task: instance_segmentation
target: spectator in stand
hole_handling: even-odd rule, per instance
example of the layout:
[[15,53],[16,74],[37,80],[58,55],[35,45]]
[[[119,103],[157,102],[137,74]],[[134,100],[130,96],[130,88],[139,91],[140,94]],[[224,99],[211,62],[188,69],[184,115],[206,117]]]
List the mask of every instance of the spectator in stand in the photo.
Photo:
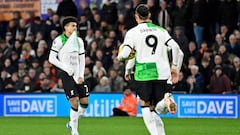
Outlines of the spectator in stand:
[[102,62],[99,60],[98,59],[95,63],[94,67],[93,65],[93,69],[92,73],[93,71],[93,75],[95,78],[99,70],[102,70],[105,75],[107,73],[104,67],[103,66]]
[[191,73],[191,66],[196,65],[197,65],[196,58],[194,57],[189,57],[188,61],[184,66],[182,70],[184,74],[185,77],[189,76]]
[[211,48],[214,52],[212,53],[216,54],[218,51],[220,45],[223,44],[224,44],[223,38],[222,38],[220,34],[216,34],[215,39],[216,40],[212,43]]
[[38,47],[36,51],[36,55],[34,59],[37,59],[40,65],[43,65],[44,61],[47,60],[48,56],[48,54],[47,56],[48,52],[47,49],[42,47]]
[[57,82],[54,86],[50,91],[52,93],[64,93],[64,87],[63,89],[62,79],[60,78],[59,77]]
[[170,12],[168,8],[168,4],[167,4],[166,0],[161,0],[159,4],[160,4],[160,9],[157,13],[157,16],[155,17],[158,17],[153,20],[153,23],[158,25],[164,28],[167,28],[171,26],[172,24],[170,16]]
[[[199,66],[199,70],[203,77],[204,83],[203,93],[209,93],[208,88],[209,88],[210,78],[212,74],[212,71],[210,65],[210,60],[206,58],[205,58],[201,60],[201,64]],[[207,52],[203,53],[206,54],[206,53]]]
[[7,27],[7,31],[12,33],[13,37],[17,37],[16,36],[17,27],[19,23],[18,21],[20,20],[16,21],[12,19],[12,20],[9,21]]
[[17,72],[13,72],[15,73],[12,73],[11,77],[7,78],[4,82],[5,86],[4,87],[4,93],[14,93],[19,89],[21,85],[21,81],[19,79]]
[[1,50],[3,57],[2,55],[3,59],[8,58],[11,54],[11,50],[7,45],[6,41],[1,39],[0,40],[0,52]]
[[[17,53],[14,51],[12,51],[11,54],[10,59],[13,67],[17,68],[16,69],[17,71],[18,65],[18,61],[19,57]],[[1,60],[0,59],[0,61],[1,61]]]
[[[22,45],[20,41],[21,40],[16,39],[14,43],[14,45],[12,51],[15,51],[18,55],[19,58],[22,51]],[[0,43],[1,45],[1,40]]]
[[188,43],[189,43],[188,39],[184,33],[183,29],[181,27],[177,26],[176,26],[174,31],[173,38],[179,45],[182,51],[183,49],[183,52],[186,52],[188,48]]
[[11,32],[6,32],[5,39],[6,42],[8,47],[11,48],[13,48],[14,40],[15,40]]
[[93,92],[111,92],[111,88],[109,83],[109,79],[105,76],[101,77],[101,78],[98,84],[94,87]]
[[110,30],[108,36],[108,38],[112,39],[112,43],[113,47],[117,47],[119,43],[119,40],[116,36],[116,32],[114,30]]
[[99,83],[101,78],[104,76],[108,76],[107,75],[103,70],[99,70],[96,75],[96,77],[93,77],[96,79],[96,83]]
[[183,34],[187,33],[186,32],[187,18],[187,9],[185,4],[183,0],[176,0],[176,6],[171,13],[172,19],[173,27],[175,30],[177,26],[178,27],[181,29]]
[[122,91],[125,84],[123,77],[119,76],[118,72],[114,69],[110,69],[109,72],[109,83],[111,88],[111,92],[120,92]]
[[123,38],[122,32],[125,28],[125,22],[124,24],[125,18],[126,17],[122,14],[119,14],[118,17],[118,19],[115,24],[113,28],[116,33],[117,40],[118,39],[121,41]]
[[230,33],[229,28],[225,25],[224,24],[220,26],[220,34],[223,40],[223,42],[226,42],[227,44],[229,37]]
[[217,52],[216,55],[220,55],[222,58],[223,63],[226,63],[228,60],[230,55],[229,54],[228,49],[227,51],[227,46],[223,43],[224,44],[220,44]]
[[[26,14],[26,25],[30,26],[30,25],[34,23],[34,21],[35,15],[33,11],[28,11],[24,14]],[[39,19],[40,19],[40,18],[39,17]]]
[[84,73],[85,85],[86,83],[89,89],[89,92],[91,92],[97,84],[97,82],[96,78],[94,78],[90,69],[88,66],[85,66]]
[[6,58],[4,61],[4,63],[3,67],[7,72],[11,74],[17,71],[17,67],[15,67],[13,66],[10,58]]
[[96,62],[98,60],[102,62],[103,66],[104,65],[103,60],[103,51],[101,49],[97,49],[96,52],[96,56],[97,57],[93,58]]
[[221,3],[219,7],[219,10],[220,24],[222,24],[226,25],[229,29],[230,33],[232,33],[234,29],[235,29],[239,28],[237,27],[238,17],[237,5],[237,1],[235,0],[226,0],[222,2]]
[[192,94],[201,94],[202,92],[200,89],[199,85],[196,83],[196,78],[192,76],[189,76],[187,79],[187,90],[186,88],[187,92],[187,93]]
[[197,46],[198,50],[201,46],[201,44],[204,38],[204,30],[206,29],[207,25],[208,11],[207,4],[207,0],[189,0],[188,7],[189,5],[192,9],[191,16],[192,16],[191,20],[192,22],[193,28],[195,39]]
[[4,69],[1,70],[0,83],[0,90],[1,94],[3,92],[5,92],[6,81],[11,75]]
[[233,60],[234,70],[234,79],[233,86],[233,90],[235,90],[239,92],[240,92],[240,58],[239,57],[235,57]]
[[40,72],[41,73],[43,69],[42,65],[39,64],[39,60],[35,58],[32,62],[30,68],[34,69],[36,72],[36,76],[39,76]]
[[93,72],[92,73],[93,69],[94,64],[91,58],[92,57],[90,57],[86,55],[85,60],[85,65],[87,68],[88,66],[91,72],[92,74]]
[[35,88],[36,88],[34,83],[32,83],[30,77],[27,75],[26,74],[23,78],[23,81],[21,85],[17,91],[15,92],[20,93],[31,93],[37,91]]
[[31,25],[27,25],[26,20],[24,19],[20,19],[19,24],[16,30],[16,36],[18,39],[19,35],[22,36],[20,37],[22,40],[22,38],[21,37],[25,37],[23,39],[24,39],[26,37],[27,33],[28,29],[29,31],[29,26]]
[[109,34],[109,30],[110,32],[113,28],[113,26],[109,25],[107,21],[105,20],[101,20],[100,27],[99,28],[101,32],[103,37],[106,38],[107,38]]
[[37,16],[33,18],[33,22],[29,25],[30,32],[34,34],[32,35],[36,35],[38,31],[39,32],[40,32],[44,34],[46,33],[45,29],[46,30],[45,22],[43,22],[39,16]]
[[102,10],[101,10],[103,15],[103,19],[106,20],[109,25],[114,25],[117,20],[118,16],[116,15],[118,15],[117,8],[117,3],[111,0],[106,0],[104,4],[103,5]]
[[100,15],[101,14],[95,14],[94,13],[92,22],[93,26],[92,24],[93,28],[94,31],[98,30],[101,24],[101,19],[102,19]]
[[204,89],[204,83],[205,85],[204,79],[202,75],[199,71],[199,66],[195,65],[193,65],[190,67],[191,73],[190,77],[191,76],[194,77],[196,81],[196,83],[199,87],[199,89],[198,93],[203,93]]
[[96,56],[96,52],[98,48],[99,49],[96,41],[93,40],[87,48],[86,50],[86,54],[92,58],[94,58],[95,60]]
[[51,30],[50,33],[50,37],[47,41],[48,49],[49,51],[52,46],[53,41],[59,34],[60,33],[56,30]]
[[136,97],[132,91],[128,88],[124,88],[123,95],[123,97],[121,103],[118,107],[113,108],[113,116],[137,116],[137,113],[138,101]]
[[93,29],[88,29],[86,33],[86,35],[85,40],[87,44],[86,48],[88,48],[93,41],[94,39],[94,34]]
[[214,73],[211,77],[210,84],[210,89],[209,87],[210,93],[215,94],[224,94],[228,92],[231,92],[231,88],[230,79],[223,73],[222,68],[221,66],[216,66],[214,69]]
[[83,39],[85,39],[86,35],[87,35],[87,31],[92,28],[91,23],[87,18],[86,14],[82,14],[81,16],[80,14],[80,20],[78,24],[79,32],[80,37]]
[[42,88],[40,89],[41,91],[39,92],[44,93],[49,93],[52,88],[53,88],[55,84],[50,78],[46,77],[44,78],[42,78],[44,79],[40,81],[42,81],[40,87]]
[[215,71],[213,69],[217,66],[221,66],[222,70],[223,73],[227,75],[230,80],[233,81],[234,75],[233,67],[228,65],[230,64],[230,62],[228,59],[224,64],[223,59],[220,55],[215,55],[214,59],[214,63],[213,66],[212,71]]
[[53,15],[51,20],[46,20],[45,26],[46,28],[46,36],[44,37],[48,38],[45,40],[49,40],[50,35],[48,34],[52,33],[50,32],[54,30],[58,32],[58,33],[62,33],[62,28],[60,24],[60,19],[59,15],[55,14]]
[[78,14],[77,7],[74,2],[75,1],[69,0],[62,0],[62,2],[60,2],[57,8],[56,14],[57,13],[59,16],[61,21],[61,18],[68,16],[72,16],[78,18]]
[[153,0],[145,0],[147,1],[146,4],[149,8],[149,10],[151,14],[150,20],[154,20],[156,18],[159,6],[159,1]]
[[187,83],[183,73],[181,72],[179,72],[178,76],[179,74],[179,81],[175,84],[173,85],[172,89],[173,93],[187,93],[188,92],[187,89]]
[[96,29],[98,30],[95,30],[94,38],[94,42],[95,40],[99,48],[102,48],[104,42],[104,38],[102,34],[100,29]]
[[229,52],[230,55],[235,55],[239,57],[240,57],[240,45],[238,44],[236,36],[233,34],[232,33],[229,37],[229,43],[227,43],[226,47],[228,52]]
[[107,37],[109,38],[106,38],[103,46],[101,50],[102,50],[103,54],[103,58],[102,59],[103,65],[106,71],[108,71],[110,67],[113,63],[112,56],[112,51],[114,47],[113,46],[112,42],[113,42],[111,38]]
[[46,20],[52,20],[53,17],[55,12],[54,11],[52,8],[48,8],[47,11],[47,18],[44,20],[48,21]]
[[31,67],[28,71],[27,75],[29,76],[32,83],[35,84],[36,84],[38,78],[37,74],[38,75],[36,72],[36,70],[32,68]]
[[113,63],[110,68],[111,69],[112,69],[116,70],[121,77],[124,77],[125,71],[125,65],[116,58],[118,57],[114,57],[113,59]]
[[203,56],[204,52],[208,50],[209,48],[208,47],[208,43],[206,41],[202,41],[201,46],[199,50],[199,51],[201,55],[201,59]]
[[190,57],[195,57],[197,63],[199,63],[201,58],[201,55],[198,49],[197,50],[197,46],[195,42],[191,41],[190,41],[188,45],[188,49],[184,52],[184,63],[187,63],[187,61],[189,58]]

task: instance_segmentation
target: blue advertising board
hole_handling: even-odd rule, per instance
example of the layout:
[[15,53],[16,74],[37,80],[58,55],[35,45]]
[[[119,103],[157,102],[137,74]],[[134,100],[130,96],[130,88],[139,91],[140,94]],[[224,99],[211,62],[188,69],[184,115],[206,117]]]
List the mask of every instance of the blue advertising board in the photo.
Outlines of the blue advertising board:
[[[178,94],[174,94],[174,98],[177,104],[178,108],[176,115],[168,114],[161,114],[160,117],[169,117],[188,118],[188,117],[195,118],[239,118],[240,114],[239,107],[240,109],[240,95],[196,95]],[[66,98],[64,94],[4,94],[0,95],[0,116],[49,116],[53,117],[58,116],[69,116],[69,111],[70,105]],[[84,115],[86,117],[108,117],[112,115],[112,109],[120,104],[123,96],[121,93],[110,94],[92,93],[89,98],[89,105]],[[140,105],[138,105],[138,116],[142,116]]]
[[238,97],[236,96],[230,96],[224,95],[226,96],[218,95],[193,95],[189,96],[185,95],[180,95],[177,97],[178,109],[178,117],[194,117],[215,118],[238,118]]

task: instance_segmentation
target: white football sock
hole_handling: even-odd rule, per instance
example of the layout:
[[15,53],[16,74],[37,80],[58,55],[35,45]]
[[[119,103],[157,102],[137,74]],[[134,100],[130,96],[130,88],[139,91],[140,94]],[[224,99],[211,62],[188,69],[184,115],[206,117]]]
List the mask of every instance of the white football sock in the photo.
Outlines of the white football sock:
[[72,128],[72,133],[77,133],[78,131],[78,111],[77,110],[73,110],[71,107],[70,112],[70,124]]
[[142,107],[141,111],[142,110],[143,119],[146,126],[151,135],[158,135],[157,126],[156,128],[155,119],[153,117],[149,107]]
[[80,105],[78,107],[78,116],[79,118],[85,113],[86,109],[86,108]]
[[166,103],[165,102],[163,98],[162,100],[158,102],[155,108],[156,112],[159,114],[166,114],[168,111]]
[[152,111],[152,115],[155,120],[155,123],[158,131],[158,135],[165,135],[164,125],[163,122],[160,117],[156,112]]

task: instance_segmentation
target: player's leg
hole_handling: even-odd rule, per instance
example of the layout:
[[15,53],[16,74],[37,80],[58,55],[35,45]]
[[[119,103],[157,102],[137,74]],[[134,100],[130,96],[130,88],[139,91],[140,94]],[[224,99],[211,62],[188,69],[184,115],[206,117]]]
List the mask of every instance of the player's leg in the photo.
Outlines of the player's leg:
[[[156,125],[158,130],[158,135],[165,135],[164,124],[159,114],[166,114],[167,112],[166,105],[163,99],[164,99],[164,93],[166,92],[167,88],[167,82],[165,81],[155,81],[153,84],[153,91],[154,95],[152,105],[154,106],[153,109],[152,114],[155,120]],[[155,107],[156,106],[158,107]],[[157,108],[159,109],[156,109]]]
[[155,120],[155,123],[158,131],[158,135],[165,135],[164,124],[158,113],[154,111],[152,111],[152,115]]
[[143,118],[145,125],[150,133],[152,135],[158,135],[157,127],[156,126],[155,119],[153,117],[150,107],[150,101],[152,101],[151,96],[152,98],[152,91],[151,82],[140,82],[136,81],[137,86],[137,90],[136,88],[137,93],[140,98],[140,102],[142,113]]
[[78,109],[79,111],[78,107],[79,97],[72,97],[74,98],[70,98],[69,100],[71,104],[70,115],[70,122],[68,123],[69,125],[67,126],[71,126],[71,129],[72,135],[78,135]]
[[70,111],[70,121],[66,124],[67,128],[69,128],[72,134],[73,135],[78,135],[78,108],[79,96],[76,86],[75,88],[75,83],[73,77],[69,76],[66,72],[63,72],[59,75],[61,75],[61,79],[63,80],[63,86],[66,96],[69,101],[71,106]]
[[88,106],[88,97],[82,97],[84,98],[80,98],[80,104],[78,108],[78,117],[81,118],[81,117],[85,112]]
[[89,90],[87,85],[85,84],[81,84],[83,85],[77,85],[78,91],[79,92],[80,104],[78,107],[78,117],[80,118],[85,112],[88,106],[88,102]]
[[[166,114],[168,112],[172,113],[170,114],[175,114],[177,109],[177,106],[173,98],[171,91],[172,87],[171,84],[165,83],[163,85],[162,83],[160,88],[162,88],[160,93],[159,94],[159,98],[156,98],[161,100],[156,102],[156,107],[155,109],[157,113],[162,114]],[[155,91],[158,92],[160,91]],[[154,94],[157,95],[158,95],[158,94]]]

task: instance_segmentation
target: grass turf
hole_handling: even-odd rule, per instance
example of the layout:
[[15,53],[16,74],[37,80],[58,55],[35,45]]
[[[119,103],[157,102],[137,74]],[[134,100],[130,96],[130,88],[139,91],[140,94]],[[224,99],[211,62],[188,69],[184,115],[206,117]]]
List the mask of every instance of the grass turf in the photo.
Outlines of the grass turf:
[[[166,134],[169,135],[240,135],[240,119],[220,119],[186,118],[165,118],[163,119],[165,126]],[[70,133],[65,126],[66,122],[68,121],[68,117],[0,117],[0,135],[70,135]],[[96,118],[95,118],[90,118],[86,117],[79,120],[79,130],[81,135],[149,135],[148,131],[144,125],[142,118],[138,117],[137,118],[123,117]]]

